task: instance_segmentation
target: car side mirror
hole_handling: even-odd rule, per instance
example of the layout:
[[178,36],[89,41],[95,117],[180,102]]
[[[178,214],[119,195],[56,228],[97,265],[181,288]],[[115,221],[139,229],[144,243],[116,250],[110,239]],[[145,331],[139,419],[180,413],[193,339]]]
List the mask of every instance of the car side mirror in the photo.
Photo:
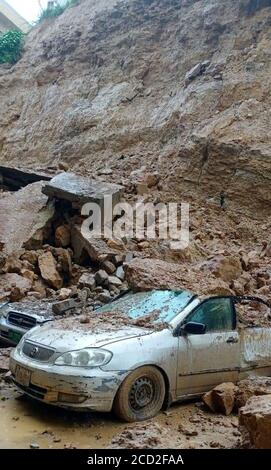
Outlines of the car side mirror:
[[188,322],[181,327],[181,331],[184,335],[191,334],[198,335],[205,334],[206,330],[206,325],[201,323],[192,322]]

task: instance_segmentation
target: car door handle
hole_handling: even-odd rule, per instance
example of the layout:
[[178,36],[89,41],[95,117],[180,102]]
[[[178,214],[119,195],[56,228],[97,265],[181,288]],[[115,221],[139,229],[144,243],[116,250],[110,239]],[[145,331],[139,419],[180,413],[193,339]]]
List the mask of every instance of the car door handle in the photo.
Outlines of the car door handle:
[[238,343],[239,339],[238,341],[238,337],[229,337],[226,342],[229,343]]

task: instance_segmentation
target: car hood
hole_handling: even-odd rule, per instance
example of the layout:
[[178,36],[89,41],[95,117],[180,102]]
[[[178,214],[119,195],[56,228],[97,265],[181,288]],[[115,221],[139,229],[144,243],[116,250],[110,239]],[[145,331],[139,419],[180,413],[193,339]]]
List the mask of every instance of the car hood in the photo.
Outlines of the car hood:
[[40,302],[23,302],[17,302],[12,304],[7,304],[4,307],[7,314],[12,313],[16,313],[22,315],[20,316],[25,316],[34,318],[38,324],[45,323],[45,322],[54,320],[55,318],[52,312],[52,308],[50,303]]
[[63,352],[73,350],[90,347],[101,347],[111,343],[129,338],[141,336],[153,333],[153,330],[145,328],[133,326],[126,326],[114,331],[106,330],[92,331],[85,328],[71,329],[64,329],[58,326],[54,323],[36,327],[29,332],[24,336],[25,340],[29,340],[44,346],[52,348],[59,352]]

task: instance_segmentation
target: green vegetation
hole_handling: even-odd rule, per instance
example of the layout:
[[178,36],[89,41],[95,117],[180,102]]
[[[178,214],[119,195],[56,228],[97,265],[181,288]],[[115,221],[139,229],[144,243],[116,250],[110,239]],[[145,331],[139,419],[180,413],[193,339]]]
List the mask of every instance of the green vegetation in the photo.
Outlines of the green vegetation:
[[14,30],[10,30],[0,35],[0,64],[6,63],[15,64],[20,58],[22,53],[23,43],[24,34],[20,31]]
[[42,11],[39,17],[38,22],[40,22],[47,19],[56,17],[61,15],[66,9],[79,3],[79,0],[67,0],[65,4],[61,5],[60,4],[56,4],[52,6],[47,6],[47,8],[43,10]]

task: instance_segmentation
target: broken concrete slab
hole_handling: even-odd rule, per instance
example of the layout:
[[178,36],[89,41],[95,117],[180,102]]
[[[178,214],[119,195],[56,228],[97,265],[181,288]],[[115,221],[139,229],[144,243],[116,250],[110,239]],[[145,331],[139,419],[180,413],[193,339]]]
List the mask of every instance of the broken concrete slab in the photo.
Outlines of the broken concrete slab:
[[8,255],[18,251],[23,248],[30,249],[37,249],[41,248],[43,241],[55,212],[53,203],[48,204],[48,197],[42,193],[43,182],[36,182],[20,190],[15,193],[3,195],[0,200],[0,218],[1,222],[0,229],[0,242],[1,250],[4,254]]
[[12,190],[17,190],[22,188],[30,184],[41,181],[49,181],[53,176],[46,173],[42,172],[35,172],[32,170],[22,170],[17,168],[9,167],[4,166],[0,165],[0,184]]
[[70,299],[65,300],[57,302],[52,305],[52,310],[55,315],[61,315],[65,313],[70,310],[81,307],[83,304],[81,300],[79,299],[70,298]]
[[45,184],[43,191],[47,196],[68,201],[72,203],[75,203],[81,206],[86,203],[91,202],[99,204],[101,208],[104,207],[104,198],[110,196],[112,199],[113,206],[118,203],[123,192],[123,187],[116,184],[111,184],[94,180],[71,173],[65,172],[54,177],[50,182]]
[[74,253],[74,260],[79,263],[82,261],[82,256],[86,253],[92,261],[98,263],[103,257],[103,261],[107,260],[114,260],[114,258],[117,253],[114,249],[110,248],[107,244],[103,239],[93,238],[92,237],[86,238],[81,232],[81,227],[77,225],[72,227],[71,234],[71,245],[73,249]]

